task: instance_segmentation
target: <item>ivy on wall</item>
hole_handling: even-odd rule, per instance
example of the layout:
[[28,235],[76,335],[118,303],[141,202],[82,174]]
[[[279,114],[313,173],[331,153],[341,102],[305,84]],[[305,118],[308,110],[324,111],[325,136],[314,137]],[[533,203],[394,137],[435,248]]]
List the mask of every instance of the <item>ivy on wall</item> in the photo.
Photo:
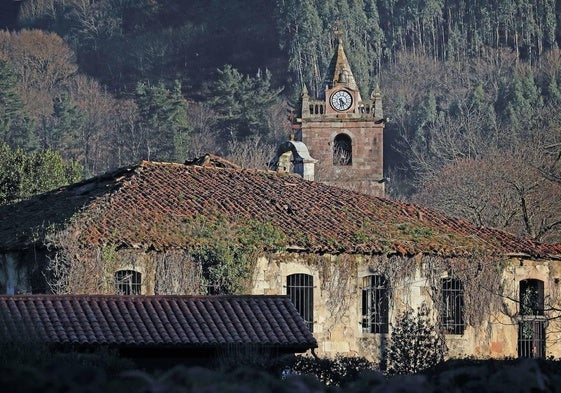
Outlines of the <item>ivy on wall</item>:
[[441,279],[447,277],[459,279],[462,283],[463,287],[464,304],[463,311],[466,324],[476,327],[481,326],[492,313],[503,309],[504,296],[502,296],[502,274],[505,263],[503,259],[487,255],[475,255],[470,258],[450,258],[446,259],[433,256],[423,256],[423,271],[427,279],[433,303],[440,312],[443,308],[443,301]]
[[[233,224],[227,217],[216,215],[213,220],[199,216],[181,223],[182,238],[187,242],[184,247],[158,249],[145,245],[136,248],[129,245],[118,244],[92,245],[80,240],[80,229],[72,222],[62,230],[53,228],[47,238],[47,246],[52,250],[49,277],[52,291],[56,293],[115,293],[114,272],[120,269],[140,268],[143,272],[143,292],[161,294],[234,294],[251,293],[255,266],[258,257],[268,253],[285,251],[289,244],[286,235],[273,224],[250,219],[241,224]],[[320,279],[320,288],[330,314],[328,330],[348,317],[348,310],[356,299],[348,294],[357,293],[359,266],[368,268],[371,274],[383,274],[388,280],[390,301],[399,302],[395,311],[411,306],[407,286],[416,281],[423,280],[415,285],[425,286],[436,311],[442,310],[441,278],[454,277],[462,281],[464,288],[464,317],[467,324],[476,327],[482,325],[486,317],[493,311],[501,310],[501,259],[479,254],[463,258],[448,258],[435,255],[406,256],[394,254],[377,255],[345,254],[340,255],[300,253],[297,260],[316,268]]]
[[47,248],[51,250],[49,282],[51,289],[54,293],[114,293],[113,275],[116,270],[143,266],[143,270],[154,273],[145,275],[151,282],[143,283],[144,291],[149,285],[155,293],[210,294],[235,294],[246,293],[250,289],[254,263],[260,253],[280,251],[287,246],[283,233],[269,223],[263,223],[253,220],[247,220],[243,226],[235,226],[222,217],[210,221],[201,216],[182,224],[183,235],[187,243],[184,248],[172,247],[161,250],[156,250],[148,246],[135,248],[130,246],[110,244],[98,246],[82,242],[73,223],[64,229],[52,229],[46,239]]

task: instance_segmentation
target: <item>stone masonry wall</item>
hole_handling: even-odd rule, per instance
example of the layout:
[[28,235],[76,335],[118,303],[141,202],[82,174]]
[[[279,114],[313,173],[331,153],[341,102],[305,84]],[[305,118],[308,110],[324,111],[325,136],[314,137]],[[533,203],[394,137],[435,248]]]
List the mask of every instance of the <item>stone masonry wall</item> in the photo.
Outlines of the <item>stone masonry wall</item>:
[[[254,278],[253,294],[286,294],[286,277],[290,274],[299,273],[312,274],[314,281],[314,322],[313,333],[317,340],[319,346],[315,353],[321,356],[334,356],[339,353],[348,356],[364,356],[376,362],[380,361],[381,353],[388,342],[389,336],[362,332],[361,321],[361,288],[362,278],[377,269],[358,255],[354,265],[352,277],[345,278],[335,269],[326,268],[322,263],[329,263],[330,258],[334,266],[339,262],[335,256],[324,256],[320,262],[310,263],[308,256],[298,255],[278,254],[269,258],[263,257],[259,259]],[[532,261],[511,259],[503,273],[503,280],[505,293],[501,296],[503,309],[498,309],[483,319],[483,323],[478,327],[467,326],[463,335],[445,335],[449,358],[459,358],[469,356],[480,358],[494,358],[517,357],[518,322],[517,318],[518,308],[517,297],[520,280],[532,278],[544,281],[545,285],[546,302],[556,307],[560,307],[559,300],[561,269],[555,261]],[[423,302],[434,308],[430,294],[431,289],[428,281],[422,274],[420,258],[412,258],[415,268],[413,272],[399,281],[391,283],[390,321],[395,322],[397,316],[408,307],[416,308]],[[546,356],[561,357],[561,324],[552,319],[547,326]]]
[[[312,157],[317,159],[315,180],[340,187],[383,197],[384,184],[377,181],[383,178],[383,125],[376,125],[372,121],[343,119],[332,119],[328,121],[316,121],[303,124],[302,129],[302,140],[307,146]],[[343,165],[337,166],[333,165],[333,142],[336,136],[341,133],[348,135],[352,141],[352,165]]]

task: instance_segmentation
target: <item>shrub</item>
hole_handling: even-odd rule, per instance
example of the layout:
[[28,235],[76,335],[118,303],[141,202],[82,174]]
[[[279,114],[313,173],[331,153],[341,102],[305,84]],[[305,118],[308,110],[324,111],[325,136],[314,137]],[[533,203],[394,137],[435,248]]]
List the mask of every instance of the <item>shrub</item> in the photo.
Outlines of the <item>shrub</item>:
[[304,356],[296,356],[294,362],[285,372],[285,374],[310,375],[314,376],[325,385],[344,386],[350,382],[356,380],[363,372],[377,369],[374,364],[363,357],[351,357],[337,356],[334,358],[315,358]]
[[387,352],[388,370],[389,374],[408,374],[417,373],[421,371],[434,366],[443,361],[446,350],[442,337],[437,331],[436,327],[431,321],[428,307],[423,303],[416,313],[411,309],[406,311],[399,317],[396,325],[393,329]]

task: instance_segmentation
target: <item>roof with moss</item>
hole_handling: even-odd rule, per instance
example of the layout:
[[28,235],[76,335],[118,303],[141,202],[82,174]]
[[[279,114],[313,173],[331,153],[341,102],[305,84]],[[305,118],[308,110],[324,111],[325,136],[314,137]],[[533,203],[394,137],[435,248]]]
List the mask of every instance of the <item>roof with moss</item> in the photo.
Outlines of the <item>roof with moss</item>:
[[404,202],[370,196],[306,180],[296,176],[261,170],[243,169],[215,156],[208,156],[183,164],[175,163],[143,162],[52,191],[17,203],[0,206],[0,250],[19,250],[44,245],[46,236],[54,230],[64,229],[84,246],[113,246],[160,250],[199,246],[211,241],[212,235],[218,234],[241,246],[256,247],[270,251],[284,250],[317,253],[346,253],[414,255],[420,253],[447,256],[466,256],[479,253],[508,254],[543,258],[561,255],[561,245],[545,245],[492,228],[480,228],[464,220],[447,216],[439,212]]

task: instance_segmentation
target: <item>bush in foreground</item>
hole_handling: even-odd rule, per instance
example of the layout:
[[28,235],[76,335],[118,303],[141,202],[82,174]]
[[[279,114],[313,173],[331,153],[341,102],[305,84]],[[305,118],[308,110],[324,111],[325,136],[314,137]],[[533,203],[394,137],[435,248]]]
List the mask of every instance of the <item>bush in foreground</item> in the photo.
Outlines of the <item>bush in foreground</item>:
[[269,393],[366,393],[401,392],[414,393],[461,392],[544,392],[561,393],[561,369],[559,361],[534,360],[480,361],[470,359],[445,362],[421,374],[408,374],[388,376],[372,369],[372,364],[361,358],[316,359],[300,357],[282,377],[259,368],[247,366],[225,370],[178,366],[163,372],[150,372],[124,367],[127,363],[111,354],[47,354],[30,356],[32,349],[25,351],[27,361],[21,357],[10,362],[6,356],[0,356],[0,390],[8,392],[32,393],[39,392],[57,392],[168,393],[221,393],[252,392]]

